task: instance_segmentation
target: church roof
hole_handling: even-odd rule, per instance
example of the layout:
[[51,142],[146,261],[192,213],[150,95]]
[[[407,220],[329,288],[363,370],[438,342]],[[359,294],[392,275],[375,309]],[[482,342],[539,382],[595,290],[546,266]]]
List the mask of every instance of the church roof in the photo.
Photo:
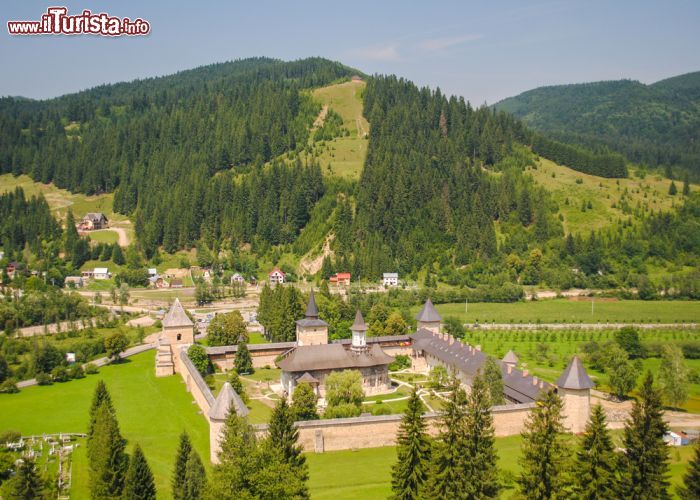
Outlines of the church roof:
[[209,412],[210,417],[217,420],[225,420],[231,408],[235,409],[236,413],[244,418],[249,412],[248,408],[245,405],[240,397],[232,387],[229,382],[226,381]]
[[178,298],[176,298],[170,309],[166,314],[162,322],[163,327],[179,327],[192,326],[193,323],[185,312]]
[[417,322],[437,322],[441,321],[441,317],[435,309],[432,303],[432,301],[428,298],[420,311],[416,317]]
[[517,364],[519,360],[516,354],[511,350],[509,350],[506,354],[502,360],[504,363],[513,364]]
[[556,382],[556,386],[566,389],[589,389],[594,387],[594,385],[587,373],[583,365],[578,356],[574,356],[565,370]]
[[[442,336],[438,336],[426,329],[420,329],[410,336],[414,339],[413,349],[418,351],[422,351],[438,359],[446,365],[462,372],[471,378],[475,376],[486,362],[488,356],[483,352],[459,341],[451,343]],[[504,385],[504,394],[509,398],[520,403],[525,403],[535,401],[543,389],[549,389],[551,385],[524,372],[515,368],[508,369],[506,362],[497,361],[500,366]]]
[[283,371],[292,372],[301,372],[319,370],[347,369],[387,365],[393,362],[394,358],[386,354],[378,344],[374,344],[367,350],[360,353],[355,353],[345,349],[342,344],[318,344],[320,345],[299,346],[292,350],[287,356],[276,363]]
[[319,380],[311,375],[309,372],[305,372],[301,377],[297,379],[297,383],[305,382],[310,384],[314,384],[319,383]]
[[352,331],[366,331],[368,328],[365,323],[362,315],[360,310],[359,309],[356,311],[356,315],[354,321],[354,322],[350,329]]
[[314,292],[312,288],[311,290],[307,307],[305,314],[306,318],[318,318],[319,315],[318,308],[315,301]]

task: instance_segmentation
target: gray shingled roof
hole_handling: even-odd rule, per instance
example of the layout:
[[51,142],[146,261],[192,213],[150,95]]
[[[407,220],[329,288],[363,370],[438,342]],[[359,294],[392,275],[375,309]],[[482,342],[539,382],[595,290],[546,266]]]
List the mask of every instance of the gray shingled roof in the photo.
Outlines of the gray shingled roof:
[[314,292],[312,288],[311,290],[308,303],[305,315],[306,318],[318,318],[319,314],[317,306],[315,301]]
[[185,312],[177,297],[162,322],[163,327],[179,327],[192,326],[193,323]]
[[513,364],[517,364],[519,360],[516,354],[511,350],[509,350],[503,358],[502,361],[505,363]]
[[362,315],[360,310],[359,309],[356,311],[356,315],[354,321],[354,322],[350,329],[352,331],[366,331],[368,328],[365,323]]
[[[470,378],[475,376],[487,360],[487,355],[483,352],[457,341],[451,344],[441,336],[436,335],[428,329],[420,329],[411,336],[414,341],[414,349],[431,355],[439,359],[448,366],[455,368],[467,374]],[[510,399],[522,403],[531,402],[537,399],[540,392],[544,389],[551,387],[551,385],[524,373],[520,370],[513,368],[508,373],[508,366],[501,361],[497,361],[501,368],[504,386],[504,392]]]
[[441,317],[435,309],[433,305],[431,300],[428,298],[420,311],[416,316],[416,320],[420,322],[437,322],[441,321]]
[[394,361],[394,358],[386,354],[378,344],[374,344],[366,351],[355,353],[345,349],[342,344],[321,344],[319,345],[299,346],[294,349],[285,357],[277,362],[278,367],[287,372],[301,372],[319,370],[347,369],[376,366],[387,365]]
[[594,385],[587,373],[583,365],[578,356],[574,356],[565,370],[556,382],[556,386],[567,389],[589,389],[594,387]]
[[231,408],[234,408],[238,415],[244,417],[248,415],[249,411],[240,397],[232,387],[228,381],[223,386],[214,404],[209,411],[209,415],[212,419],[221,420],[225,420]]
[[312,384],[318,383],[320,381],[319,380],[312,376],[309,372],[305,372],[301,377],[297,379],[297,383],[306,382]]

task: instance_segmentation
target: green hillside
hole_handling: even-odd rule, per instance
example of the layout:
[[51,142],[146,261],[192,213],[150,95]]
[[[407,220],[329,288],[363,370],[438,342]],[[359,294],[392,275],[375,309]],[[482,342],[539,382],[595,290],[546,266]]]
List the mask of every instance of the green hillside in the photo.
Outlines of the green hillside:
[[523,119],[527,125],[556,139],[579,144],[594,148],[604,146],[624,154],[630,161],[651,166],[680,166],[690,169],[696,177],[700,174],[700,71],[667,79],[648,86],[636,81],[626,80],[540,87],[501,101],[494,106],[498,109],[509,112]]

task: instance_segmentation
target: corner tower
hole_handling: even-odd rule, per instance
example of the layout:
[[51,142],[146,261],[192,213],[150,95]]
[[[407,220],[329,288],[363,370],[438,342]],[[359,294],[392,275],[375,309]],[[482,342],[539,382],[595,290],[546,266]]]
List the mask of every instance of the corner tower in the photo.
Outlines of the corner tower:
[[562,399],[564,404],[563,410],[565,425],[571,432],[576,433],[583,432],[590,414],[590,390],[594,385],[578,357],[574,356],[570,363],[556,382],[557,392]]
[[297,345],[302,346],[328,344],[328,324],[319,318],[319,314],[314,295],[312,288],[304,319],[296,320],[296,327]]
[[156,376],[167,376],[179,372],[180,360],[180,352],[181,346],[194,344],[194,324],[187,315],[178,299],[176,298],[170,309],[163,319],[162,324],[162,331],[157,342],[156,367]]
[[351,351],[356,352],[362,352],[367,350],[366,337],[366,332],[368,328],[365,323],[360,310],[358,308],[354,322],[350,329],[352,333]]
[[441,317],[435,309],[429,297],[420,311],[415,318],[417,322],[417,330],[424,329],[431,331],[434,334],[440,334]]

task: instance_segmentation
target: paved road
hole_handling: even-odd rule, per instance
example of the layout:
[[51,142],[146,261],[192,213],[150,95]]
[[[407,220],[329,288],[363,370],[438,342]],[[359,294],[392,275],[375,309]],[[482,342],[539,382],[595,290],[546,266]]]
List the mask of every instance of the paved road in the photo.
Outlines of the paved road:
[[[120,354],[120,358],[124,359],[137,354],[156,348],[156,343],[150,343],[148,344],[143,344],[131,347]],[[37,384],[36,379],[31,379],[25,380],[17,383],[17,387],[21,389],[27,387],[32,386]],[[91,364],[101,367],[109,364],[110,360],[106,357],[102,357],[89,362]],[[84,367],[89,363],[86,363],[82,365]]]

